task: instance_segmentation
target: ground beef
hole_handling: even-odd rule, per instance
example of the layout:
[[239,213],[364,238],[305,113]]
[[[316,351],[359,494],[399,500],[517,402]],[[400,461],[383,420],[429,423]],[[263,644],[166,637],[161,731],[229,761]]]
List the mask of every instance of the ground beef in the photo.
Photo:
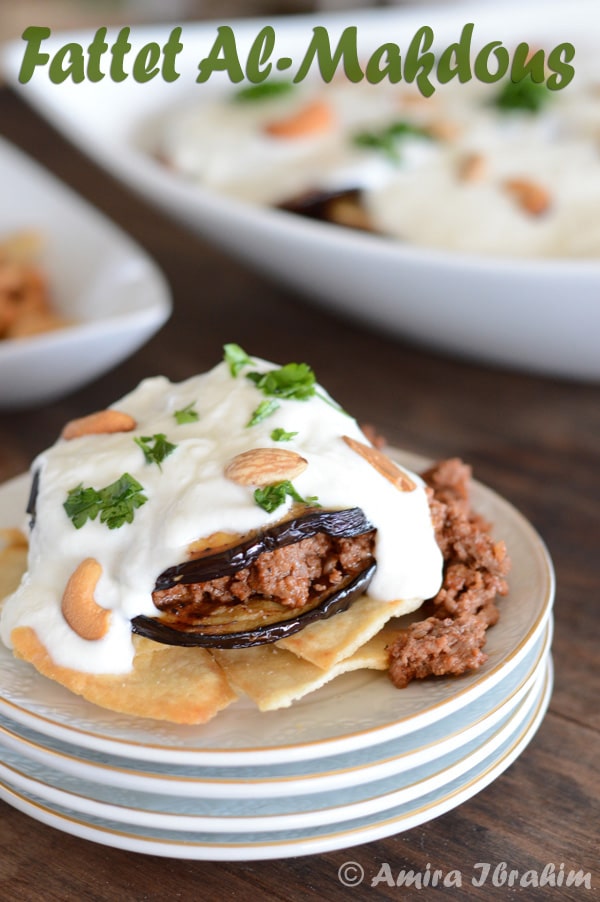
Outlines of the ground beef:
[[487,628],[495,624],[499,616],[496,601],[497,596],[507,594],[508,587],[505,579],[509,566],[505,545],[492,539],[489,524],[471,510],[469,496],[470,468],[457,459],[443,461],[422,474],[429,488],[429,501],[436,538],[444,558],[443,585],[436,597],[425,603],[423,610],[427,617],[403,630],[390,647],[390,678],[397,687],[404,688],[412,679],[430,676],[456,675],[479,668],[488,658],[482,650],[485,644]]
[[154,592],[153,599],[157,608],[177,614],[180,619],[188,617],[194,619],[210,613],[215,606],[245,603],[262,597],[291,608],[301,608],[310,600],[336,586],[349,575],[357,575],[368,567],[373,560],[375,531],[361,535],[348,538],[335,538],[322,533],[260,555],[250,566],[230,575],[205,582],[186,585],[176,585],[168,589]]

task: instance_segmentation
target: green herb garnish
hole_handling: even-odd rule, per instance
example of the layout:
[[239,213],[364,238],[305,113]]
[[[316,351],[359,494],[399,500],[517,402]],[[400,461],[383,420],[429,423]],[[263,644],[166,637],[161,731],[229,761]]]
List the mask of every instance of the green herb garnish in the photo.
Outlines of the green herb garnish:
[[344,412],[337,404],[316,390],[316,378],[312,369],[306,363],[289,363],[282,367],[262,373],[254,372],[246,374],[246,378],[252,381],[261,392],[269,397],[281,398],[291,400],[305,401],[316,396],[337,410]]
[[99,490],[90,487],[84,488],[82,484],[68,492],[68,497],[63,506],[76,529],[81,529],[88,520],[95,520],[100,513],[100,522],[106,524],[109,529],[120,528],[125,522],[130,523],[134,520],[134,511],[141,506],[149,499],[143,494],[143,486],[129,474],[125,472],[117,481]]
[[280,406],[275,400],[265,400],[259,404],[257,408],[254,411],[248,423],[246,424],[248,428],[256,425],[274,413]]
[[290,496],[294,501],[304,504],[318,506],[318,500],[316,496],[311,496],[306,499],[302,498],[289,480],[288,480],[256,489],[253,496],[256,503],[267,512],[271,513],[279,507],[285,502],[286,496]]
[[551,98],[551,92],[544,83],[534,82],[530,77],[523,79],[517,83],[506,81],[498,95],[494,98],[493,103],[498,109],[504,112],[510,112],[518,110],[534,113],[539,112]]
[[274,429],[271,433],[270,437],[273,441],[278,442],[288,441],[298,434],[298,432],[289,432],[280,427]]
[[223,346],[224,356],[224,360],[228,363],[232,377],[237,377],[242,368],[248,365],[253,365],[254,361],[247,354],[238,344],[230,343]]
[[[151,464],[154,463],[158,465],[160,470],[161,465],[165,458],[171,454],[178,446],[168,441],[165,434],[160,433],[152,436],[138,437],[134,438],[134,442],[140,447],[143,452],[146,462]],[[151,441],[155,444],[150,445]]]
[[266,100],[286,95],[294,91],[296,86],[291,81],[281,80],[270,80],[244,87],[240,89],[233,94],[233,100],[236,102],[254,102]]
[[418,137],[432,139],[432,135],[425,129],[403,120],[399,120],[379,130],[359,132],[353,136],[353,142],[356,146],[378,150],[383,153],[394,162],[398,163],[401,159],[400,144],[406,137]]
[[195,422],[199,421],[199,415],[194,408],[196,402],[192,402],[182,409],[174,412],[173,415],[179,425]]

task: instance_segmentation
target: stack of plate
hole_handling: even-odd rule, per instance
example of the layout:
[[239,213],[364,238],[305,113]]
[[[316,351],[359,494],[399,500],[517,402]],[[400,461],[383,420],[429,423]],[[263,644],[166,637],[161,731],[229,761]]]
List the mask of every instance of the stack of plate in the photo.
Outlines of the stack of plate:
[[[347,847],[397,833],[422,823],[462,803],[502,773],[527,745],[543,718],[551,694],[552,570],[545,548],[531,526],[509,504],[481,486],[474,487],[476,508],[495,523],[497,534],[507,541],[513,562],[508,599],[502,601],[502,619],[489,633],[487,662],[478,672],[462,677],[415,682],[397,691],[383,674],[364,671],[347,674],[286,709],[260,714],[245,699],[237,702],[204,726],[180,727],[109,713],[76,697],[0,649],[0,797],[32,817],[77,836],[125,849],[173,857],[216,860],[247,860],[302,855]],[[0,489],[1,520],[11,523],[26,487],[21,481]]]

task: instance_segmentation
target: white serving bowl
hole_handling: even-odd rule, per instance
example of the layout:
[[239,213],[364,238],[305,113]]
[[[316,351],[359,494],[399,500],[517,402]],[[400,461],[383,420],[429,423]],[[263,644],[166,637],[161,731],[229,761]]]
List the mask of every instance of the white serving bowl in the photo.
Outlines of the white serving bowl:
[[[503,259],[426,249],[297,217],[274,209],[254,207],[191,185],[152,158],[146,148],[153,143],[146,126],[167,108],[232,87],[226,80],[215,75],[203,85],[195,84],[198,62],[214,44],[217,23],[183,25],[183,50],[177,58],[178,80],[169,83],[159,77],[143,85],[131,80],[52,84],[41,71],[26,85],[17,84],[23,52],[22,40],[6,47],[3,71],[21,94],[91,156],[133,188],[202,235],[308,296],[311,300],[370,323],[390,334],[398,334],[463,356],[555,375],[587,379],[600,378],[600,357],[597,338],[600,331],[600,261]],[[245,61],[250,43],[266,23],[275,26],[278,54],[301,58],[316,24],[327,26],[333,42],[346,25],[358,25],[360,46],[367,50],[391,39],[404,47],[422,24],[431,24],[441,47],[457,39],[464,23],[475,22],[479,45],[494,38],[509,46],[524,40],[551,48],[564,41],[588,43],[600,26],[597,0],[576,0],[571,4],[545,2],[511,3],[343,13],[336,16],[293,17],[267,21],[241,20],[233,24],[240,59]],[[163,45],[173,25],[134,28],[130,39],[135,49],[152,39]],[[53,35],[43,49],[57,48],[70,39],[88,45],[92,35],[87,33]]]
[[16,408],[46,403],[69,393],[117,364],[140,346],[165,322],[171,311],[170,292],[162,273],[143,251],[117,227],[17,149],[0,140],[0,182],[2,186],[2,203],[0,207],[0,238],[21,230],[34,230],[41,235],[42,247],[39,263],[49,279],[54,306],[72,325],[36,336],[0,341],[0,408]]

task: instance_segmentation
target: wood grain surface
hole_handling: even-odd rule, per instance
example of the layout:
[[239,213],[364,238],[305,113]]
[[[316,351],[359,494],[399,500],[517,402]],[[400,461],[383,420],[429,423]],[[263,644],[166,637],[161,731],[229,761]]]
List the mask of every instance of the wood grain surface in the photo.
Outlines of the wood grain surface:
[[[87,902],[238,899],[314,900],[455,898],[460,899],[598,899],[600,714],[599,629],[600,390],[597,385],[576,384],[503,371],[441,357],[334,317],[247,269],[164,217],[95,167],[6,89],[0,92],[1,132],[119,223],[153,255],[171,282],[175,304],[174,316],[156,338],[121,366],[76,394],[40,409],[0,414],[0,481],[24,471],[34,455],[54,440],[66,420],[105,406],[148,375],[162,373],[178,381],[218,362],[222,343],[235,340],[255,354],[282,362],[297,359],[309,361],[332,394],[361,421],[373,423],[393,444],[433,457],[458,455],[473,464],[477,476],[517,505],[543,535],[555,562],[558,583],[554,653],[556,680],[550,711],[529,747],[505,774],[467,803],[434,821],[399,835],[348,850],[287,860],[246,863],[187,862],[123,852],[66,835],[29,818],[5,804],[0,804],[0,898],[9,900],[83,900]],[[472,884],[478,862],[538,873],[549,863],[591,873],[593,889],[560,887],[540,889]],[[370,885],[386,861],[394,875],[402,869],[461,871],[462,888],[406,889],[386,884]],[[351,859],[365,868],[362,886],[348,889],[338,881],[338,868]]]

